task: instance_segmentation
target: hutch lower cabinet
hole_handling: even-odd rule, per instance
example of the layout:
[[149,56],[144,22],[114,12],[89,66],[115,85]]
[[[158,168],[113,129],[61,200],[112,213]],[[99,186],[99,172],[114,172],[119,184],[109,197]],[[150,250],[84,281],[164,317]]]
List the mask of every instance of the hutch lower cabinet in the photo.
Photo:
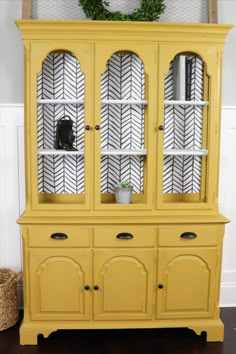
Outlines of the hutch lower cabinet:
[[[59,329],[146,328],[189,327],[199,334],[206,332],[208,341],[223,341],[224,330],[219,314],[219,296],[224,225],[229,221],[218,212],[219,139],[220,135],[221,89],[221,63],[224,40],[231,26],[226,25],[88,21],[40,21],[24,20],[16,22],[22,33],[25,52],[25,154],[26,176],[26,209],[18,221],[22,227],[24,262],[24,318],[20,331],[20,344],[37,344],[38,333],[46,336]],[[119,203],[115,201],[114,187],[121,181],[129,182],[133,187],[131,203]]]

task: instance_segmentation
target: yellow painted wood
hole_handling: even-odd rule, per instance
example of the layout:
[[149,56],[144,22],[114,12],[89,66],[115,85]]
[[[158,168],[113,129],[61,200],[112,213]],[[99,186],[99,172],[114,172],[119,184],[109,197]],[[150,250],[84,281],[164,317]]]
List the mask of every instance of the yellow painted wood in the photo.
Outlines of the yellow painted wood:
[[[139,227],[131,225],[114,225],[110,226],[102,227],[97,226],[94,230],[94,247],[107,247],[124,248],[147,247],[153,247],[156,245],[156,241],[157,231],[156,227],[146,227],[148,226]],[[129,233],[134,238],[128,239],[120,239],[116,237],[121,233]]]
[[[55,248],[84,247],[89,247],[91,243],[92,228],[86,227],[71,226],[58,224],[56,225],[43,225],[31,226],[27,228],[27,233],[28,243],[29,247],[44,247]],[[53,239],[51,236],[56,233],[63,233],[68,238],[64,239]]]
[[[194,224],[196,225],[192,225],[170,226],[170,225],[158,228],[158,242],[159,246],[164,247],[183,247],[204,246],[213,246],[217,245],[221,238],[220,232],[221,228],[215,225],[211,226],[210,225],[204,226]],[[181,237],[182,234],[187,232],[192,232],[196,234],[196,238],[192,239],[186,239]]]
[[91,263],[89,250],[69,249],[47,249],[39,248],[37,249],[30,249],[29,254],[30,287],[31,309],[31,315],[33,320],[88,320],[90,311],[90,291],[85,290],[84,286],[91,284]]
[[94,290],[94,320],[123,320],[152,319],[153,290],[154,272],[154,251],[148,250],[95,250],[94,259],[94,284],[99,285],[99,290]]
[[[219,317],[219,301],[222,247],[224,224],[229,221],[218,212],[218,184],[221,93],[221,60],[225,37],[232,26],[209,24],[180,24],[98,21],[28,21],[15,21],[22,32],[25,54],[25,132],[26,210],[18,221],[22,225],[24,276],[24,319],[20,331],[20,344],[37,344],[37,334],[41,333],[46,337],[56,329],[134,328],[189,327],[199,334],[203,331],[207,332],[207,341],[223,341],[223,325]],[[80,62],[85,81],[85,124],[93,128],[85,133],[85,194],[38,194],[37,169],[37,76],[47,55],[55,51],[73,53]],[[144,194],[134,195],[131,205],[119,205],[114,203],[114,194],[100,194],[100,160],[101,132],[94,129],[96,124],[100,124],[101,108],[101,76],[111,55],[120,51],[137,54],[144,63],[145,81],[145,98],[148,102],[145,111],[145,129],[144,144],[147,151],[144,166]],[[194,53],[202,58],[204,63],[204,100],[209,101],[209,107],[203,109],[203,147],[209,150],[208,156],[203,158],[201,184],[201,193],[163,195],[162,186],[163,152],[163,132],[158,127],[164,123],[164,78],[174,57],[180,53]],[[193,240],[183,240],[178,236],[185,231],[195,232],[198,236]],[[59,231],[68,235],[67,240],[52,240],[51,234]],[[129,232],[135,237],[130,240],[119,240],[115,237],[121,232]],[[163,284],[163,289],[158,288],[158,284]],[[89,285],[89,290],[85,290],[85,285]]]
[[164,288],[158,288],[157,295],[157,318],[196,318],[213,317],[215,306],[214,299],[215,283],[217,259],[217,252],[216,248],[193,248],[192,247],[179,249],[171,248],[162,249],[158,251],[158,270],[157,285],[162,284]]
[[[115,214],[123,210],[132,212],[132,210],[155,210],[154,202],[158,209],[207,210],[217,210],[218,164],[219,149],[215,150],[215,142],[219,140],[220,95],[221,85],[220,77],[221,69],[220,63],[225,36],[230,28],[229,25],[142,23],[128,23],[97,21],[15,21],[22,32],[27,59],[25,63],[26,67],[25,93],[26,103],[26,148],[27,210],[37,212],[39,216],[43,210],[54,212],[65,209],[64,203],[67,210],[93,210],[94,217],[98,210],[105,211],[111,209],[111,203]],[[146,82],[146,97],[148,104],[145,110],[145,147],[149,153],[145,159],[144,188],[144,194],[133,198],[134,202],[130,205],[123,206],[114,204],[114,196],[107,200],[100,193],[100,132],[93,129],[85,133],[85,195],[72,196],[38,195],[37,186],[37,118],[37,103],[36,76],[41,70],[43,61],[47,54],[54,51],[71,52],[77,57],[81,65],[81,69],[85,76],[85,123],[93,127],[100,122],[100,113],[101,109],[100,96],[101,76],[105,69],[106,63],[113,53],[124,51],[137,54],[144,63]],[[163,132],[158,131],[158,126],[163,123],[164,76],[168,70],[169,64],[175,55],[183,52],[194,53],[201,56],[206,65],[209,78],[209,103],[207,143],[209,150],[205,176],[201,186],[206,186],[206,190],[196,204],[196,195],[183,196],[180,204],[180,196],[175,200],[175,195],[171,195],[172,200],[166,201],[162,193]],[[214,152],[214,158],[210,157]]]

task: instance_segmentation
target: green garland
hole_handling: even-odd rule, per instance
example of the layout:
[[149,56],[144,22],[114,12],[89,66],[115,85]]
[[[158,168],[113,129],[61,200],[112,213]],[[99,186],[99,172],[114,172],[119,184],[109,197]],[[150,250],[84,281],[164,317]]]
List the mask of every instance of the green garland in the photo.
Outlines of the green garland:
[[80,4],[82,7],[87,17],[96,20],[121,21],[158,21],[160,16],[164,11],[165,7],[164,0],[141,0],[140,7],[130,14],[124,14],[118,11],[116,12],[110,12],[105,6],[109,6],[109,2],[102,0],[80,0]]

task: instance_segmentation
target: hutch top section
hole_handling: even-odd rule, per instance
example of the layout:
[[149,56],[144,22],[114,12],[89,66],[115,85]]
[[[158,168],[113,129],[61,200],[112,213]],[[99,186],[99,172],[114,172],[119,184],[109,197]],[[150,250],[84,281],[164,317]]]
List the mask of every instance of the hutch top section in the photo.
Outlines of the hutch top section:
[[[20,20],[15,22],[21,30],[26,53],[25,70],[25,99],[26,193],[27,206],[25,214],[54,212],[71,213],[78,211],[89,212],[107,211],[111,212],[130,211],[130,216],[138,213],[171,210],[193,212],[200,209],[218,212],[217,198],[218,184],[221,87],[221,61],[224,42],[231,25],[95,21],[62,21]],[[73,151],[60,150],[55,143],[59,125],[66,116],[73,128]],[[118,182],[128,180],[133,186],[132,202],[124,206],[114,202],[114,188]]]
[[99,39],[104,40],[123,40],[128,41],[136,39],[140,42],[148,39],[159,43],[164,42],[182,43],[187,42],[187,43],[224,44],[225,38],[232,25],[207,24],[171,23],[132,22],[114,21],[83,21],[37,20],[15,20],[23,35],[23,40],[41,40],[45,39],[52,40],[60,38],[73,40],[78,38],[86,41],[91,40],[93,41]]

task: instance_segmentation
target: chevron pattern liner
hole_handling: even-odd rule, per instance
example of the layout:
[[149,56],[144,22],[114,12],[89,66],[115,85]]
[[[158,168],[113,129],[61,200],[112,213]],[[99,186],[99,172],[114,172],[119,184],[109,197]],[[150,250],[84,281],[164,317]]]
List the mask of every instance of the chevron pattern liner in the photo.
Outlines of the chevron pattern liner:
[[38,160],[38,165],[39,193],[45,193],[84,193],[84,160],[83,156],[67,156],[49,155],[44,156],[40,156]]
[[[54,53],[47,56],[46,60],[44,60],[42,71],[38,76],[38,99],[84,99],[84,77],[80,70],[80,65],[76,58],[70,54],[62,54]],[[84,158],[80,156],[50,156],[40,156],[38,162],[38,172],[39,180],[38,185],[39,193],[84,193]],[[79,149],[84,149],[84,106],[81,104],[38,104],[38,149],[53,149],[55,140],[57,121],[65,115],[69,115],[73,121],[73,128],[76,139],[74,144]]]
[[[101,148],[111,149],[135,149],[144,147],[144,107],[139,105],[131,105],[106,105],[102,107],[101,118],[102,137],[101,142]],[[84,78],[80,70],[79,62],[70,54],[50,54],[44,62],[42,71],[38,76],[38,99],[84,99]],[[110,59],[101,81],[101,93],[102,99],[144,99],[144,71],[142,63],[137,56],[116,54]],[[39,188],[39,193],[84,193],[84,158],[72,156],[39,156],[38,166]],[[54,145],[54,139],[56,131],[57,120],[68,114],[72,119],[76,138],[75,145],[80,149],[84,149],[84,106],[77,104],[57,104],[38,104],[38,149],[52,149]],[[143,191],[143,156],[104,156],[101,160],[101,192],[106,193],[113,193],[115,184],[120,180],[128,180],[134,185],[134,192],[139,193]]]
[[[202,149],[202,128],[203,106],[181,105],[165,105],[165,120],[164,143],[164,149]],[[165,156],[163,167],[163,193],[200,193],[201,169],[202,159],[198,156]],[[202,60],[195,56],[189,56],[192,62],[191,85],[191,100],[199,101],[203,101],[203,64]],[[173,61],[170,65],[170,69],[165,79],[165,100],[174,100],[173,67]]]
[[[101,149],[144,149],[144,106],[139,104],[103,104],[101,115]],[[84,99],[84,77],[80,70],[80,65],[78,61],[73,55],[53,53],[48,56],[43,64],[42,72],[38,76],[38,99]],[[140,59],[135,54],[114,54],[107,63],[107,67],[101,79],[101,100],[143,100],[145,91],[144,68]],[[80,156],[63,156],[47,155],[38,157],[39,193],[84,193],[84,158]],[[202,142],[202,106],[165,106],[165,125],[164,148],[188,149],[201,148]],[[84,104],[42,104],[38,103],[38,149],[53,149],[57,122],[63,115],[69,115],[73,121],[73,127],[76,137],[75,145],[80,149],[84,150]],[[201,157],[195,156],[165,156],[164,161],[164,167],[163,187],[164,193],[196,193],[200,191],[201,168]],[[101,156],[101,193],[113,193],[115,184],[120,180],[129,180],[134,187],[134,193],[143,193],[144,165],[145,156]],[[191,99],[202,100],[203,63],[198,57],[191,57],[193,62],[192,70]],[[169,72],[165,79],[165,100],[174,100],[173,76],[172,62]]]
[[[144,105],[115,104],[113,105],[107,104],[102,106],[101,123],[101,149],[140,149],[144,148]],[[114,54],[109,60],[105,71],[101,79],[101,100],[144,100],[144,68],[140,59],[135,54]],[[115,184],[122,180],[128,180],[133,186],[134,193],[143,193],[143,174],[144,158],[135,156],[104,156],[101,160],[101,193],[113,193]]]

